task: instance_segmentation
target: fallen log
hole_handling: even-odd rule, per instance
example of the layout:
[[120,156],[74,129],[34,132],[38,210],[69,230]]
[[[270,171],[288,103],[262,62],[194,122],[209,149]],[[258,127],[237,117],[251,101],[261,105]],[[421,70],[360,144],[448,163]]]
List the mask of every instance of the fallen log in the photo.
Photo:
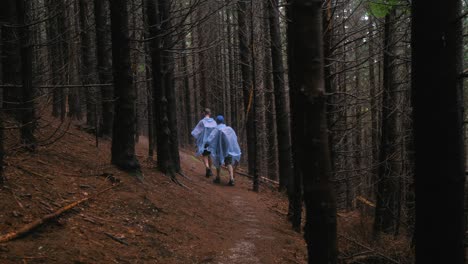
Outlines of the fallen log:
[[2,243],[10,241],[23,236],[43,225],[51,220],[56,218],[65,212],[89,200],[94,198],[103,193],[119,185],[114,185],[103,190],[85,198],[79,200],[65,206],[52,213],[48,214],[43,217],[32,222],[24,226],[18,230],[8,233],[4,235],[0,236],[0,243]]

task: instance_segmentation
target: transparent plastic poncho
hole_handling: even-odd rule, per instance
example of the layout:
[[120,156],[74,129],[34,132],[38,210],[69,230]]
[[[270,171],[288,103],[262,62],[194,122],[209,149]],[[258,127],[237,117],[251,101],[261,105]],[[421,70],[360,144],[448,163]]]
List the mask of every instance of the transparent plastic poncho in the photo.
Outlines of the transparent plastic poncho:
[[211,152],[211,155],[213,159],[213,163],[216,168],[219,168],[224,162],[226,157],[231,156],[233,164],[240,161],[241,156],[241,152],[240,147],[237,140],[237,136],[234,130],[230,127],[224,124],[220,124],[213,130],[208,138],[208,146],[207,150]]
[[215,128],[217,125],[214,119],[206,117],[199,121],[199,122],[196,127],[195,127],[191,133],[191,134],[196,140],[197,150],[196,154],[197,156],[202,154],[203,153],[205,149],[205,145],[210,134]]

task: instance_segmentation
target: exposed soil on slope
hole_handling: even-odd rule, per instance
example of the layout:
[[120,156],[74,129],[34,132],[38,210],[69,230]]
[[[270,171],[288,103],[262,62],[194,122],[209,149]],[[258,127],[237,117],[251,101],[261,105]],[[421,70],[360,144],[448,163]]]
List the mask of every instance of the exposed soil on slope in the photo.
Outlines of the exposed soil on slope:
[[[306,248],[301,235],[292,231],[289,224],[285,221],[287,204],[284,196],[265,187],[258,193],[251,192],[251,180],[237,175],[235,188],[227,186],[227,172],[223,171],[222,185],[212,184],[212,179],[205,178],[203,165],[192,153],[181,151],[181,158],[184,174],[188,177],[177,176],[185,187],[179,186],[157,171],[154,162],[148,160],[144,141],[138,145],[137,152],[143,167],[144,179],[140,180],[129,174],[119,171],[109,164],[110,156],[110,142],[101,140],[97,149],[94,137],[77,129],[72,124],[66,132],[63,124],[52,138],[60,138],[53,144],[41,146],[36,154],[32,154],[15,151],[13,135],[10,135],[10,155],[7,159],[6,175],[7,181],[0,191],[0,235],[16,230],[28,223],[79,199],[90,196],[116,183],[114,188],[64,214],[54,221],[21,238],[0,244],[0,263],[306,263]],[[42,128],[40,138],[47,138],[59,127],[59,123],[54,122]]]

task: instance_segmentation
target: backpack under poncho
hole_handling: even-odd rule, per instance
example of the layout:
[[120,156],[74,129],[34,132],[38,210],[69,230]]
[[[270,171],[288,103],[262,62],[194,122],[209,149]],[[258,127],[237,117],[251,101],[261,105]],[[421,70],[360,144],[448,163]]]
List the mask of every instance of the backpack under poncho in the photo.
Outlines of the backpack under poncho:
[[196,127],[195,127],[191,133],[191,134],[196,140],[197,149],[196,156],[200,155],[204,152],[207,139],[216,126],[217,125],[214,119],[206,117],[199,121],[199,122]]
[[207,142],[209,145],[207,150],[211,152],[211,156],[213,157],[213,163],[215,167],[219,168],[221,164],[224,164],[225,158],[229,156],[232,157],[233,164],[240,161],[241,153],[240,147],[238,143],[236,134],[234,130],[230,127],[223,124],[219,124],[211,133],[208,138]]

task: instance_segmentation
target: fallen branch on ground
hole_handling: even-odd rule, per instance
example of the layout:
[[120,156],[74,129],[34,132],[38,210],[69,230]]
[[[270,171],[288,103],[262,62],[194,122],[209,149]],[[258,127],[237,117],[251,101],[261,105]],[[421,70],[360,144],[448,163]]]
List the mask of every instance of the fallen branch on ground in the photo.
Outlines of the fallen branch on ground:
[[22,171],[31,175],[37,176],[43,178],[50,179],[48,180],[52,179],[48,176],[43,175],[39,173],[35,172],[18,165],[14,165],[9,163],[7,163],[7,167],[8,166],[14,167]]
[[104,232],[104,234],[115,241],[116,241],[127,246],[129,246],[129,244],[125,241],[122,239],[116,237],[111,234],[110,234],[106,232]]
[[[272,185],[279,186],[279,183],[278,182],[267,178],[262,176],[259,176],[260,180],[266,183],[268,183]],[[254,177],[250,175],[241,171],[236,171],[233,173],[236,173],[240,175],[245,176],[249,178],[253,178]]]
[[380,257],[385,259],[393,263],[397,264],[401,263],[400,262],[385,255],[370,247],[363,244],[358,241],[346,236],[342,234],[338,234],[338,236],[343,238],[365,249],[369,251],[369,252],[373,252]]
[[51,220],[56,218],[65,212],[91,199],[96,197],[101,194],[119,185],[114,185],[101,191],[90,196],[74,202],[65,206],[50,214],[45,215],[45,216],[30,223],[24,226],[18,230],[13,232],[8,233],[4,235],[0,236],[0,243],[2,243],[10,241],[25,235],[41,226]]

